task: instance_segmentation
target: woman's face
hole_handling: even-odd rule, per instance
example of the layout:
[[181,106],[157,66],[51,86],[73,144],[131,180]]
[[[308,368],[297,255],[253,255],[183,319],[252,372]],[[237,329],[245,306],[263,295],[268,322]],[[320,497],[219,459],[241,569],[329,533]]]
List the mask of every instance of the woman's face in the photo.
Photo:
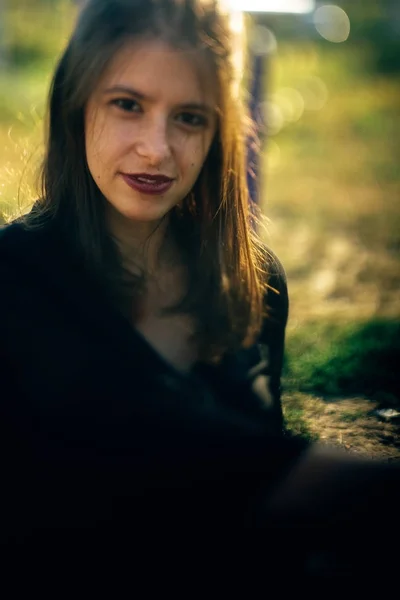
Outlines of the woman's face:
[[98,187],[113,209],[128,220],[142,222],[158,222],[176,205],[184,199],[193,187],[204,163],[217,128],[216,106],[217,102],[216,87],[206,64],[195,63],[189,52],[176,50],[162,42],[144,40],[127,45],[115,57],[89,98],[85,113],[85,141],[87,162],[91,174]]

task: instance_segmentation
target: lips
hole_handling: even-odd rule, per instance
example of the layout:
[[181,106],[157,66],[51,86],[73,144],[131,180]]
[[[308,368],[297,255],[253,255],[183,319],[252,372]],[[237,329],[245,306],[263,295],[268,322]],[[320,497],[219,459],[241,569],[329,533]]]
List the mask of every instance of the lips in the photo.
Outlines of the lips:
[[155,175],[143,173],[140,173],[136,174],[129,174],[128,176],[135,179],[142,180],[146,182],[162,184],[160,183],[166,183],[172,181],[172,178],[169,177],[164,175]]
[[142,193],[152,195],[160,195],[166,193],[172,185],[174,180],[164,175],[152,175],[144,173],[134,174],[126,174],[122,173],[121,175],[125,182],[133,189]]

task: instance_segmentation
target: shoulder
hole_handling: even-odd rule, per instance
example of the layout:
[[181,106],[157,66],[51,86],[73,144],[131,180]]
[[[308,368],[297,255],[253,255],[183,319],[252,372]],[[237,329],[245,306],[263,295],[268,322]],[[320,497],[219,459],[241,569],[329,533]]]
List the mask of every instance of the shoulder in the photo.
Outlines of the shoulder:
[[1,227],[0,228],[0,267],[2,272],[12,269],[10,268],[30,271],[36,267],[40,268],[51,261],[57,246],[57,239],[48,223],[32,226],[26,225],[24,221],[19,219]]
[[10,224],[5,224],[0,227],[0,256],[2,256],[9,251],[12,247],[16,238],[20,235],[21,225],[15,222]]
[[32,251],[42,239],[43,233],[41,229],[30,229],[24,226],[22,222],[18,220],[2,226],[0,229],[0,258],[1,262],[9,260],[17,260],[23,256],[26,256],[26,251]]
[[8,318],[11,313],[15,313],[21,308],[20,303],[23,296],[25,299],[25,304],[35,290],[34,281],[35,268],[34,267],[34,245],[28,233],[20,223],[11,223],[0,228],[0,280],[1,284],[0,305],[0,310],[3,315],[7,315],[7,319],[3,320],[1,324],[1,331],[9,325]]
[[4,279],[3,279],[7,272],[15,271],[15,267],[19,261],[19,256],[25,252],[24,246],[26,245],[27,241],[23,227],[18,223],[14,223],[5,225],[0,228],[0,271],[2,278],[3,286],[4,288]]
[[25,303],[25,309],[29,306],[33,296],[38,296],[46,285],[54,270],[51,266],[52,261],[56,261],[56,248],[43,228],[28,228],[22,223],[18,221],[0,228],[0,277],[1,285],[0,304],[2,312],[14,312]]
[[273,321],[285,327],[288,319],[289,303],[287,279],[286,272],[282,263],[278,257],[268,246],[264,246],[265,260],[264,268],[266,275],[267,287],[265,295],[265,308],[268,321]]
[[267,273],[268,277],[268,281],[275,283],[278,289],[287,286],[287,279],[286,272],[283,265],[281,261],[278,257],[268,246],[264,246],[263,250],[265,254],[265,269]]

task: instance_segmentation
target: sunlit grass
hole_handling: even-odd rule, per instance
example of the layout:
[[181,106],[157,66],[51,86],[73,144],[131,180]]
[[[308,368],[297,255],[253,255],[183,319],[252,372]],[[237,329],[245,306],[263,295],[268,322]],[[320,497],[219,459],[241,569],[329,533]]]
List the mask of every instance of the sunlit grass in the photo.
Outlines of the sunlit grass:
[[8,128],[0,127],[0,147],[2,151],[0,155],[0,214],[6,221],[22,212],[26,212],[39,194],[38,176],[43,150],[43,122],[33,110],[29,115],[22,113],[20,119],[13,125],[9,124]]
[[44,120],[48,90],[53,70],[59,54],[65,44],[76,13],[69,0],[62,0],[47,8],[25,0],[21,0],[17,3],[10,3],[5,14],[5,49],[6,65],[0,73],[0,220],[8,220],[28,210],[38,195],[38,170],[42,160],[43,148]]

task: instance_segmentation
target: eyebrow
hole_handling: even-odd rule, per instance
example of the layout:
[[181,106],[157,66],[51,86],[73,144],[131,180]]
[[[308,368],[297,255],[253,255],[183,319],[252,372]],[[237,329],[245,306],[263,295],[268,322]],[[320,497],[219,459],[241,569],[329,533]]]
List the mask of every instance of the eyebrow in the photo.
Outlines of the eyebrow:
[[[121,85],[117,85],[110,88],[107,88],[104,92],[104,94],[123,93],[127,94],[141,100],[145,101],[154,102],[152,98],[127,86]],[[190,102],[179,105],[180,108],[187,110],[196,110],[211,114],[215,114],[215,110],[210,105],[203,103],[194,102]]]

